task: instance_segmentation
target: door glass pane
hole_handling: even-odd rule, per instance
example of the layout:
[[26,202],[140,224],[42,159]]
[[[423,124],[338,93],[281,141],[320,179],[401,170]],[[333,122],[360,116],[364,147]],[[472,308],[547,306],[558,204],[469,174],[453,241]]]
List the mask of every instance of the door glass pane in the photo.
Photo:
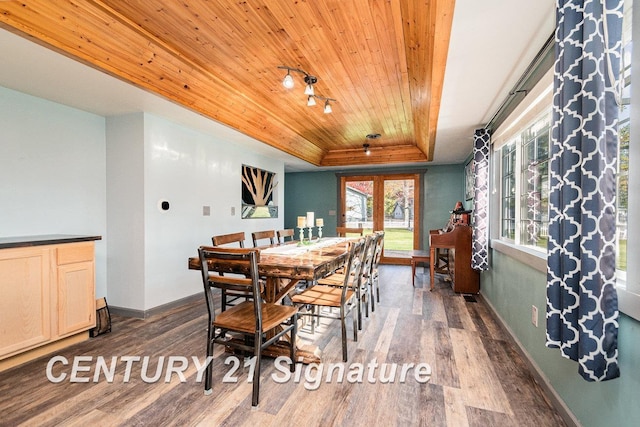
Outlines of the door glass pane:
[[385,242],[385,256],[389,257],[400,256],[398,257],[408,256],[409,251],[413,251],[414,245],[414,180],[394,180],[388,179],[384,181],[384,220]]
[[374,184],[372,180],[366,180],[364,181],[350,181],[346,182],[345,204],[345,227],[365,228],[365,233],[370,233],[373,227],[373,192]]

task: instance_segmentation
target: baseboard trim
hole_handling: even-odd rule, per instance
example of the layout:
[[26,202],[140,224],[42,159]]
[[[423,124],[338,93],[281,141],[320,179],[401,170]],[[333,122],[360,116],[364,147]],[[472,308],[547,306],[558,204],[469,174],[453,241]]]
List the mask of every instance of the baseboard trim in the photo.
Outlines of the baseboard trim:
[[525,348],[511,329],[499,314],[491,302],[481,294],[478,294],[490,309],[492,313],[499,322],[501,327],[509,334],[515,343],[518,352],[523,358],[531,371],[534,378],[549,397],[551,403],[558,412],[568,426],[575,427],[580,427],[582,425],[555,390],[542,370],[538,366],[529,354]]
[[176,307],[196,301],[204,298],[202,293],[200,292],[195,294],[146,310],[139,310],[109,305],[109,309],[110,313],[120,316],[142,319],[146,319],[152,316],[172,309]]
[[58,351],[70,346],[89,339],[89,331],[83,331],[83,332],[51,342],[35,348],[14,355],[0,361],[0,372],[7,370],[38,358]]

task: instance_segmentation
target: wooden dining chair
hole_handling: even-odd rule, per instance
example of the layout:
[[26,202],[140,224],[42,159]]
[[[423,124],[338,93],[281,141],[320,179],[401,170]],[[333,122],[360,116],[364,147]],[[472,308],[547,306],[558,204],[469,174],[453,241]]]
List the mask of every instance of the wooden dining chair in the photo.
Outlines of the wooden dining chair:
[[292,241],[294,240],[294,236],[295,230],[293,229],[284,229],[282,230],[278,230],[277,233],[277,239],[279,244],[283,244],[287,242],[288,241]]
[[[290,348],[290,371],[295,372],[295,347],[298,309],[295,307],[263,302],[261,295],[258,274],[258,251],[254,249],[211,247],[202,246],[198,249],[208,313],[208,326],[206,355],[208,360],[214,353],[214,344],[220,344],[252,353],[255,360],[252,381],[252,407],[257,407],[259,402],[260,375],[262,351],[287,334],[291,334],[288,340]],[[216,315],[215,300],[212,290],[213,283],[225,283],[228,287],[247,288],[252,294],[252,298]],[[209,396],[212,392],[212,379],[213,363],[209,363],[206,367],[204,393]]]
[[[316,284],[309,287],[298,294],[293,295],[291,299],[294,304],[311,307],[311,311],[300,314],[317,318],[339,318],[341,322],[342,334],[342,345],[343,361],[347,362],[347,340],[346,317],[351,314],[353,321],[353,340],[357,341],[358,330],[356,313],[358,304],[357,295],[358,278],[360,274],[365,241],[362,239],[349,243],[349,253],[342,286],[333,286]],[[340,308],[337,316],[331,313],[326,314],[321,308]],[[312,327],[315,322],[311,321]]]
[[[234,305],[241,299],[245,301],[251,299],[251,294],[247,289],[241,288],[228,287],[224,282],[213,282],[212,286],[221,290],[221,310],[225,311],[228,306]],[[212,240],[213,246],[232,245],[237,244],[239,248],[244,248],[245,234],[244,232],[237,232],[228,234],[212,236]]]
[[260,240],[264,240],[269,239],[270,245],[274,245],[275,244],[276,234],[274,230],[268,230],[264,231],[252,232],[252,236],[253,244],[254,248],[259,246],[258,243]]
[[347,227],[336,227],[336,233],[338,237],[347,237],[348,234],[358,235],[358,236],[362,237],[364,236],[364,232],[363,228]]
[[[371,234],[364,237],[364,248],[360,260],[362,264],[359,277],[356,278],[357,282],[356,286],[357,294],[356,296],[358,304],[357,308],[358,328],[360,331],[362,328],[362,312],[364,311],[367,318],[369,315],[369,300],[371,299],[370,280],[370,270],[374,256],[375,244],[375,235]],[[318,284],[329,286],[337,286],[342,287],[345,280],[345,269],[341,269],[324,278],[318,279]]]

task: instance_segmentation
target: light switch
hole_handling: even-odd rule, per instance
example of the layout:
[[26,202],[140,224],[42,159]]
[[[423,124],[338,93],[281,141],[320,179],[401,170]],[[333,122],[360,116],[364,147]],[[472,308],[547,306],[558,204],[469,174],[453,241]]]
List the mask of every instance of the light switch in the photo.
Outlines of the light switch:
[[231,209],[231,216],[235,216],[235,207],[232,206]]
[[203,216],[210,216],[210,206],[203,206]]

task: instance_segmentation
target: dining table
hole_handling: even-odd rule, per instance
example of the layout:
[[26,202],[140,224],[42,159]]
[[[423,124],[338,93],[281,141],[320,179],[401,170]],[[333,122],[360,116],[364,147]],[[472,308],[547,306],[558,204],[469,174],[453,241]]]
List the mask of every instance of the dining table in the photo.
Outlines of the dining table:
[[[284,244],[258,247],[259,253],[258,268],[259,276],[265,280],[265,301],[271,303],[278,303],[301,282],[314,283],[319,279],[330,274],[344,265],[348,256],[348,243],[354,238],[330,237],[302,242],[288,242]],[[309,363],[321,363],[321,358],[317,348],[312,350],[296,348],[296,362]],[[288,345],[277,343],[267,349],[264,354],[271,357],[288,356],[290,351]],[[201,270],[199,257],[190,257],[188,261],[188,268],[194,270]]]

